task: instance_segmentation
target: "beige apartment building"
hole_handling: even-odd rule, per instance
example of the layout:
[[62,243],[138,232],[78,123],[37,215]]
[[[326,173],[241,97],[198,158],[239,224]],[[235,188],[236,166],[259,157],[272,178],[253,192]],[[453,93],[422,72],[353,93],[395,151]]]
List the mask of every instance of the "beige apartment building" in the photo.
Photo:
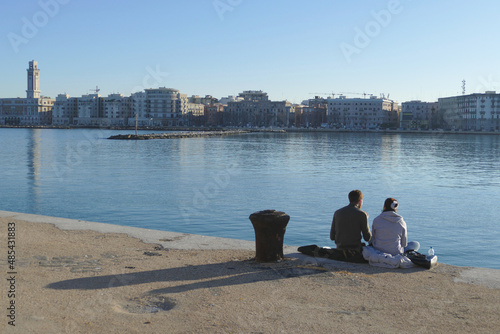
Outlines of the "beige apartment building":
[[258,91],[245,91],[239,94],[239,101],[228,102],[227,106],[224,110],[224,125],[228,126],[247,127],[287,127],[293,123],[289,119],[293,117],[294,107],[289,101],[270,101],[266,92]]
[[178,90],[170,88],[160,87],[162,88],[149,89],[145,89],[145,96],[143,114],[143,118],[149,120],[152,125],[163,126],[174,126],[183,125],[182,115],[187,113],[187,109],[188,99],[186,94],[181,94]]
[[438,102],[425,102],[418,100],[404,102],[403,101],[400,116],[400,127],[403,129],[430,129],[438,127]]
[[399,127],[399,107],[397,103],[389,99],[372,96],[368,98],[348,98],[345,96],[340,96],[337,98],[327,98],[327,105],[328,109],[327,114],[328,123],[332,126],[353,129],[376,129],[382,127]]
[[74,97],[71,97],[67,94],[60,94],[56,97],[52,112],[52,125],[74,125],[74,121],[78,116],[78,98]]

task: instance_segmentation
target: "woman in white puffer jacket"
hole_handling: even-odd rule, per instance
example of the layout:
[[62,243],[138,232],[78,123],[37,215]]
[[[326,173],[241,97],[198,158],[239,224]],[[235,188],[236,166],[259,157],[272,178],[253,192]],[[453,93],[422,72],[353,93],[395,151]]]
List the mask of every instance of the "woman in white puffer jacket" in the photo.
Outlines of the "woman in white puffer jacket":
[[395,198],[387,198],[384,203],[383,212],[373,220],[372,229],[372,236],[370,243],[374,248],[382,252],[391,254],[392,255],[404,254],[405,251],[413,250],[418,251],[420,244],[414,241],[409,243],[407,241],[407,226],[402,216],[397,213],[397,209],[399,204]]

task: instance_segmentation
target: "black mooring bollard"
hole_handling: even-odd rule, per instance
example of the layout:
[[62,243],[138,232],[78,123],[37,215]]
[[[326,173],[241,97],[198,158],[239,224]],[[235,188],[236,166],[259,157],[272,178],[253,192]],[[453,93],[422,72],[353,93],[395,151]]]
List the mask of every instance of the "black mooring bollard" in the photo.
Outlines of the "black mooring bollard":
[[262,211],[256,212],[249,216],[255,230],[256,250],[256,262],[276,262],[283,258],[283,243],[285,231],[290,218],[286,213],[274,210],[266,210]]

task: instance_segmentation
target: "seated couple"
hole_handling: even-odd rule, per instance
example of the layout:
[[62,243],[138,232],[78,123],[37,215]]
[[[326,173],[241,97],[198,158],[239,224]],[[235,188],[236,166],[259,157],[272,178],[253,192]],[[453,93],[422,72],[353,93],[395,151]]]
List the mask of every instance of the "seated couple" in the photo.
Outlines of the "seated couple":
[[336,211],[333,217],[330,235],[330,239],[335,241],[337,247],[335,252],[338,260],[353,262],[367,262],[363,257],[363,248],[365,245],[361,240],[361,236],[377,251],[390,254],[394,256],[403,254],[408,251],[418,251],[420,246],[418,242],[407,242],[407,229],[406,224],[402,216],[397,213],[398,203],[394,198],[387,198],[384,203],[383,212],[373,220],[372,229],[371,233],[368,222],[368,214],[361,210],[363,202],[363,195],[361,191],[357,190],[353,190],[348,195],[350,204]]

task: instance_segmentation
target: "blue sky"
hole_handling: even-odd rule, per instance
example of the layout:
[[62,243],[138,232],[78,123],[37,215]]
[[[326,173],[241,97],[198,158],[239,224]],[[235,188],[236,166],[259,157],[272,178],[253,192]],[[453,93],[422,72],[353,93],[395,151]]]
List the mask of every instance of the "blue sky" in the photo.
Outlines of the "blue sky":
[[0,97],[24,97],[26,88],[26,69],[30,60],[37,60],[40,68],[42,95],[53,97],[61,93],[77,96],[90,93],[98,85],[103,96],[113,93],[128,95],[137,90],[163,86],[179,89],[182,93],[220,97],[237,94],[245,90],[263,90],[274,100],[288,100],[297,103],[317,95],[348,93],[353,98],[365,93],[378,95],[382,93],[399,102],[410,100],[436,101],[440,97],[460,94],[464,78],[467,93],[500,90],[499,45],[498,41],[500,1],[439,1],[394,0],[374,1],[314,0],[308,1],[286,0],[198,0],[169,1],[91,0],[4,0],[0,4]]

